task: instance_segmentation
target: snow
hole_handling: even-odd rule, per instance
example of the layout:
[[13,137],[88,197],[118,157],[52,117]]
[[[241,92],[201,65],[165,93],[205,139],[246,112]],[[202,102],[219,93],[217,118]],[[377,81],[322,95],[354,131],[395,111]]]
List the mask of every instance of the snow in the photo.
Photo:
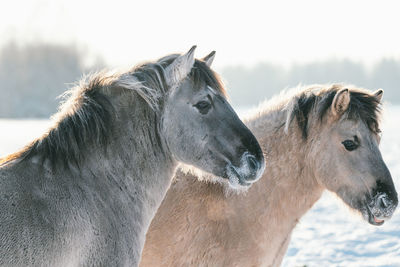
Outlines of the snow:
[[22,148],[30,142],[39,137],[49,128],[51,124],[51,120],[20,120],[4,119],[0,119],[0,158],[16,151]]
[[[308,267],[319,266],[400,266],[400,212],[396,211],[392,219],[388,221],[382,226],[378,227],[370,225],[352,212],[337,198],[332,193],[326,193],[302,219],[293,232],[290,244],[282,265],[288,267],[308,265]],[[0,119],[0,157],[15,151],[43,133],[50,125],[50,120],[8,120]],[[381,147],[382,154],[395,182],[396,187],[400,192],[400,106],[387,106],[384,115],[384,120],[382,128],[383,132]]]

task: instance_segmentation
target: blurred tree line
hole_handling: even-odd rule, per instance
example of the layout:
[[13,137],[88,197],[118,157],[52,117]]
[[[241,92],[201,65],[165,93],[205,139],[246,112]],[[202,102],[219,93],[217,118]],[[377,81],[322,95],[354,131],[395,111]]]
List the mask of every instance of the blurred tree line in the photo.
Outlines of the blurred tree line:
[[358,63],[348,60],[329,60],[298,65],[294,65],[288,69],[278,66],[266,63],[260,64],[252,68],[236,67],[226,67],[221,73],[228,86],[228,92],[231,98],[231,102],[236,106],[248,106],[256,104],[263,100],[276,94],[280,91],[286,88],[291,88],[300,84],[305,85],[319,83],[319,84],[338,83],[350,84],[372,90],[381,88],[385,90],[384,101],[396,104],[400,104],[400,66],[400,60],[388,59],[383,59],[368,69],[363,63]]
[[21,47],[16,45],[14,42],[10,42],[0,50],[0,117],[17,118],[47,118],[56,112],[60,99],[57,97],[68,89],[86,73],[102,67],[101,60],[91,65],[87,66],[84,51],[73,45],[61,45],[33,44]]
[[[34,44],[21,47],[10,42],[0,50],[0,117],[17,118],[31,117],[40,118],[46,118],[57,111],[59,101],[58,96],[68,89],[87,72],[104,68],[105,64],[100,60],[91,64],[86,64],[86,54],[76,46],[68,46],[40,44]],[[328,83],[337,82],[348,83],[374,90],[380,88],[385,90],[385,100],[394,103],[400,103],[400,91],[396,89],[400,83],[400,61],[389,59],[383,59],[368,70],[363,64],[345,60],[331,60],[306,64],[294,65],[288,69],[266,63],[257,65],[252,68],[247,68],[239,66],[233,67],[227,67],[220,70],[221,75],[227,83],[231,101],[236,107],[254,105],[286,88],[290,88],[299,84]]]

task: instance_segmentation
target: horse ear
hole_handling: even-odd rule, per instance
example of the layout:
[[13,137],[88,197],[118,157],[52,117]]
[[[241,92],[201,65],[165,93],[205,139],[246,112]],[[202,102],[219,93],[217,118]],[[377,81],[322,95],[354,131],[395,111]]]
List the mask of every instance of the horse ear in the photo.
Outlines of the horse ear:
[[169,87],[173,86],[177,84],[185,78],[187,77],[187,76],[190,72],[193,66],[195,61],[194,56],[194,52],[197,46],[193,46],[188,52],[182,55],[177,57],[170,65],[166,67],[165,72],[166,80]]
[[331,108],[332,112],[335,116],[341,115],[343,113],[348,109],[350,102],[350,93],[348,89],[346,88],[344,89],[342,89],[337,92],[333,100]]
[[211,53],[203,58],[202,57],[202,61],[204,61],[207,66],[210,67],[215,57],[216,52],[214,51],[211,52]]
[[380,89],[376,90],[373,94],[374,97],[376,98],[378,102],[381,102],[383,95],[384,92],[383,89]]

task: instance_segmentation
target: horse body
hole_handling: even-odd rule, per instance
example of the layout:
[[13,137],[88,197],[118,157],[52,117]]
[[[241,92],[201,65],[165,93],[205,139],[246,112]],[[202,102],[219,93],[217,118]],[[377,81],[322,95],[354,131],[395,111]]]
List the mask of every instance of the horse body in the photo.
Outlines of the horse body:
[[[178,162],[191,164],[225,178],[235,187],[248,186],[258,179],[263,170],[264,160],[256,139],[238,118],[224,98],[224,92],[216,76],[203,61],[194,60],[192,48],[187,54],[169,56],[154,63],[146,63],[126,73],[111,75],[99,74],[72,91],[72,95],[55,118],[57,123],[44,136],[36,140],[21,151],[0,161],[0,265],[13,266],[138,266],[147,229],[170,184]],[[246,173],[229,174],[229,169],[246,168]],[[216,122],[224,121],[228,124],[221,128],[216,128]],[[228,145],[214,150],[215,142]],[[180,142],[179,148],[174,145]]]
[[[310,108],[305,105],[299,109],[297,105],[306,102],[300,93],[278,103],[274,99],[258,109],[256,114],[245,123],[256,136],[267,156],[268,164],[262,179],[254,185],[244,194],[226,194],[225,189],[217,184],[199,183],[196,176],[179,171],[149,228],[140,266],[279,266],[286,252],[292,231],[300,219],[320,197],[322,193],[327,187],[327,183],[317,174],[320,168],[329,170],[335,173],[340,173],[342,168],[348,172],[352,169],[339,166],[334,171],[320,154],[313,155],[318,146],[331,162],[337,161],[333,150],[328,153],[322,144],[324,139],[336,141],[330,127],[329,134],[323,132],[324,124],[332,125],[346,123],[346,119],[331,121],[329,113],[319,123],[318,111],[319,105],[317,100],[313,100],[314,107]],[[344,175],[332,180],[342,183],[342,188],[337,190],[329,189],[337,194],[347,203],[357,203],[358,197],[364,199],[363,193],[340,195],[346,182],[353,187],[352,183],[344,181]],[[390,178],[385,171],[384,163],[380,162],[373,167],[382,169],[378,178],[387,177],[387,194],[392,194],[393,209],[397,206],[397,196]],[[357,182],[359,177],[354,173],[354,191],[366,189]],[[298,114],[301,120],[296,121],[290,122],[292,114]],[[376,184],[370,183],[367,194],[374,192]],[[321,99],[325,99],[323,89],[319,88],[315,95],[322,94]],[[368,178],[366,167],[362,166],[364,179]],[[309,137],[304,138],[304,125]],[[338,88],[333,87],[330,92],[337,93]],[[378,150],[375,162],[378,162],[380,155]],[[354,163],[353,168],[355,173],[358,167]],[[309,94],[308,98],[313,98],[313,94]],[[316,89],[306,91],[312,93]],[[368,128],[362,131],[369,132]],[[306,120],[306,125],[301,124]]]

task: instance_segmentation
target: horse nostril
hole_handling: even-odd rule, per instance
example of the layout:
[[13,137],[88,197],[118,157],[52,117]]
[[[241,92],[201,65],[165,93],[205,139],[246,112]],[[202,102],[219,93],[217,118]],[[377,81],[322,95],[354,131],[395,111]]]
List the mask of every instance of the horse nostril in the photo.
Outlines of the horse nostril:
[[385,209],[389,207],[390,205],[389,200],[388,200],[386,195],[384,194],[382,195],[380,195],[377,200],[377,203],[380,208]]
[[252,170],[258,170],[259,168],[259,164],[255,157],[251,155],[249,155],[248,157],[247,155],[247,159],[249,166],[249,168]]
[[389,206],[385,197],[380,197],[379,200],[379,205],[380,207],[385,209],[386,208]]

